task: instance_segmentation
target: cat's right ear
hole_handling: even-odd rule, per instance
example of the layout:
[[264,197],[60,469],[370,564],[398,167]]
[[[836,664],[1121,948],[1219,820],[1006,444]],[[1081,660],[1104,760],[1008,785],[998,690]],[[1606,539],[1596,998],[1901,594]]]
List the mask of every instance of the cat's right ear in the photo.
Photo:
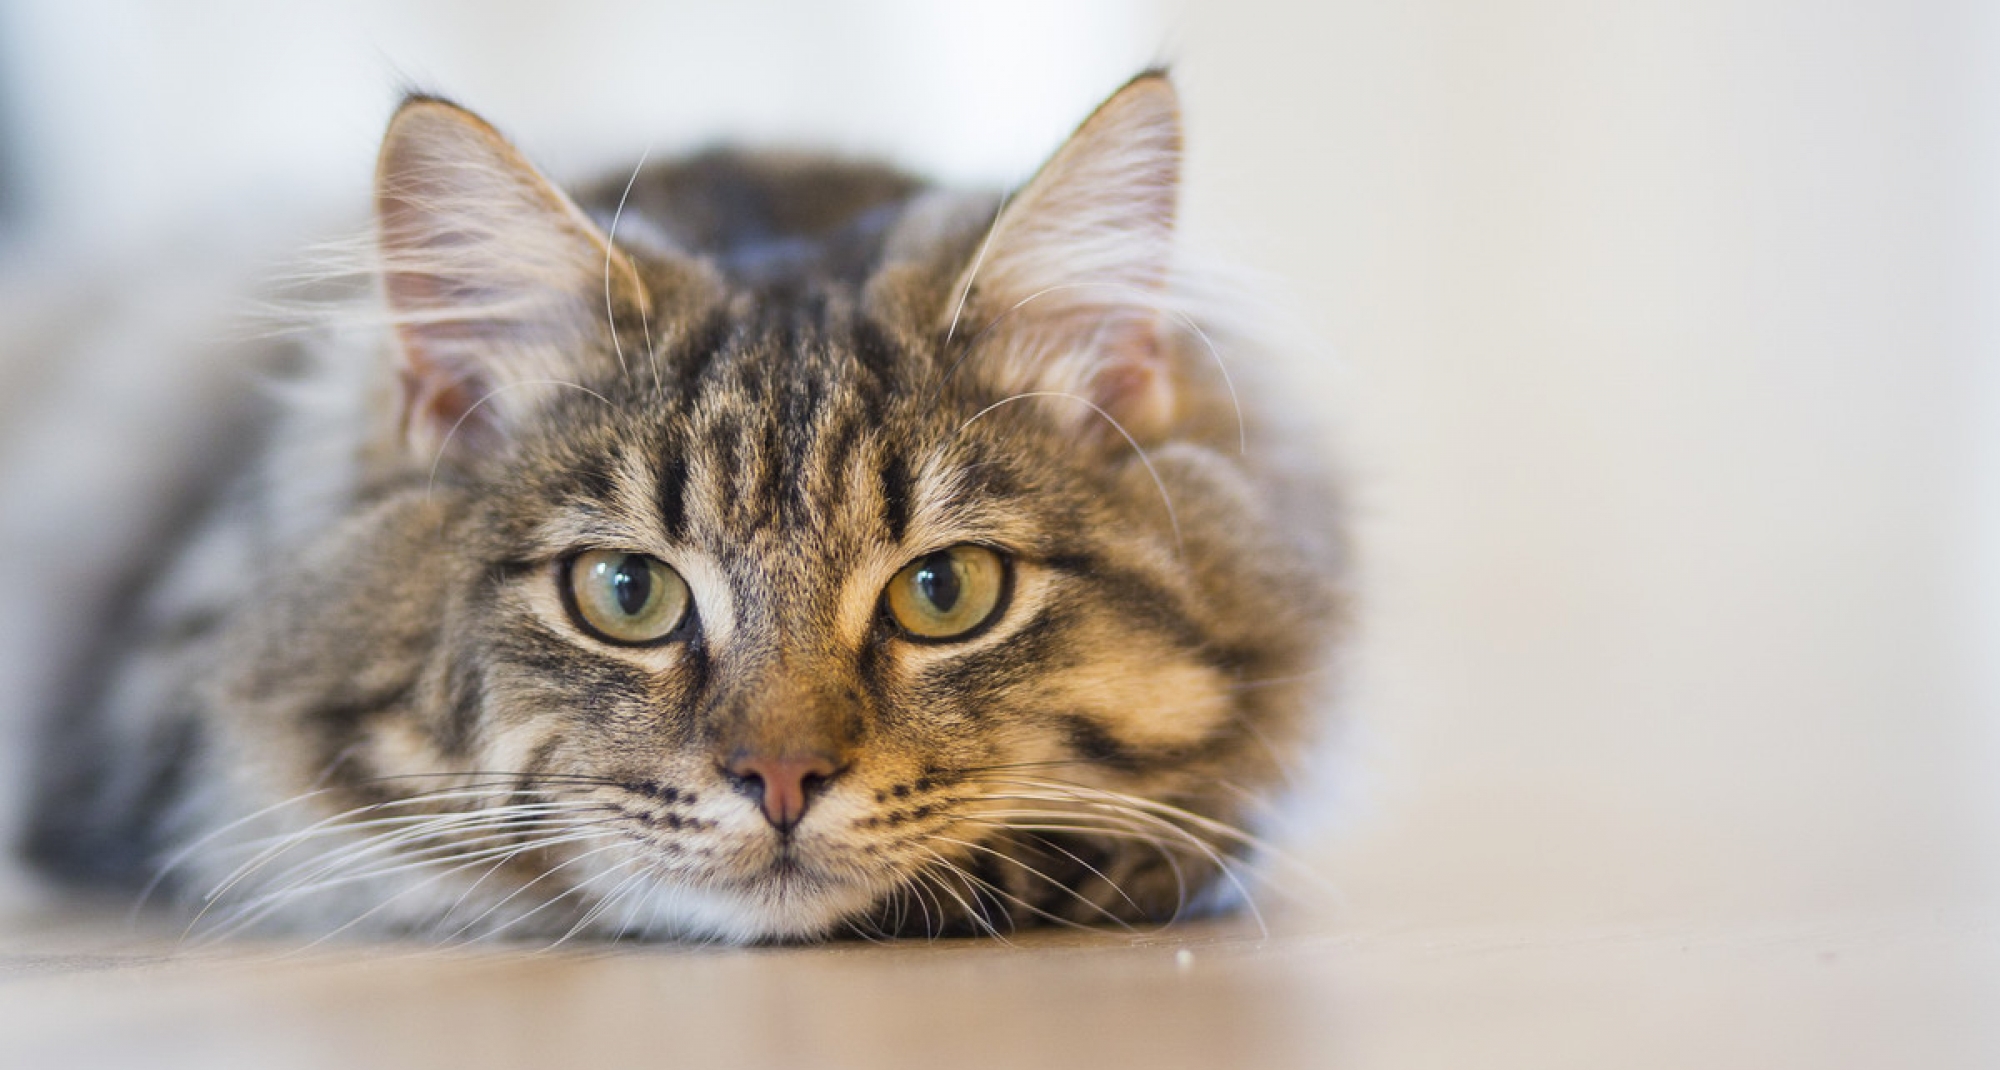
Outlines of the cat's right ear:
[[952,291],[957,300],[942,308],[936,329],[971,350],[965,360],[1002,395],[1062,398],[1050,414],[1108,442],[1122,436],[1144,444],[1171,434],[1182,402],[1165,345],[1174,251],[1173,235],[1181,172],[1182,126],[1177,92],[1163,71],[1151,71],[1134,78],[1097,109],[1006,205]]
[[549,391],[578,378],[578,363],[612,346],[611,325],[623,316],[649,317],[648,293],[633,262],[613,245],[570,199],[540,174],[492,126],[458,106],[426,96],[407,99],[390,122],[378,159],[375,200],[381,283],[402,355],[404,437],[424,457],[484,452]]

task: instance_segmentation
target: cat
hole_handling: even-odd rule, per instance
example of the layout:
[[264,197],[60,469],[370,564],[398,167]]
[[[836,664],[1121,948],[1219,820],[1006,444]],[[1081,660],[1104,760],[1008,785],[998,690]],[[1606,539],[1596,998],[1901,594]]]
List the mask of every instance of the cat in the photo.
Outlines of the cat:
[[207,934],[800,941],[833,937],[1002,933],[1027,924],[1138,927],[1229,905],[1258,842],[1247,830],[1324,722],[1321,698],[1350,603],[1339,497],[1317,461],[1228,378],[1258,356],[1246,332],[1197,296],[1174,242],[1183,134],[1177,92],[1165,72],[1146,71],[1103,102],[1027,183],[1007,197],[939,189],[886,166],[798,154],[714,150],[563,193],[486,122],[445,98],[413,93],[392,116],[377,162],[371,296],[339,306],[283,372],[297,380],[208,455],[203,481],[142,568],[120,573],[98,646],[39,734],[24,855],[56,881],[135,890]]

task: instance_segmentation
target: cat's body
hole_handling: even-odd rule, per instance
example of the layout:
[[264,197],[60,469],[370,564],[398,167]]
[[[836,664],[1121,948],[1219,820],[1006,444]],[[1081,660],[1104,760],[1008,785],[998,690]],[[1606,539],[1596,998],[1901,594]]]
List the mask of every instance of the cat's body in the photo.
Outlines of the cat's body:
[[50,717],[39,754],[28,853],[51,872],[206,907],[211,932],[273,924],[293,930],[806,938],[848,932],[975,932],[1050,919],[1100,925],[1163,920],[1201,905],[1247,846],[1237,833],[1313,731],[1344,566],[1328,490],[1252,412],[1242,418],[1216,352],[1230,336],[1191,317],[1169,267],[1178,128],[1171,88],[1149,75],[1115,96],[998,216],[993,197],[943,193],[890,170],[815,158],[710,154],[612,180],[569,203],[480,122],[437,100],[407,103],[385,145],[379,189],[383,318],[316,345],[313,396],[256,413],[145,575],[132,577],[96,657]]

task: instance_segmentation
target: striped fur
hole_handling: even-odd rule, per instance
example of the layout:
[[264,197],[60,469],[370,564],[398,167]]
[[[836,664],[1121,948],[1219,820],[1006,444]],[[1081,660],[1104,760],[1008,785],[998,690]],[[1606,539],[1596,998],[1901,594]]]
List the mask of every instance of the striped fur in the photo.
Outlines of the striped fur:
[[[152,882],[218,935],[270,926],[290,931],[781,940],[859,934],[994,932],[1039,921],[1111,926],[1159,922],[1221,901],[1254,842],[1243,832],[1315,729],[1312,707],[1343,611],[1343,554],[1328,489],[1237,404],[1217,359],[1255,354],[1184,300],[1169,243],[1180,130],[1171,86],[1147,74],[1112,99],[1004,209],[991,197],[937,191],[884,168],[804,157],[713,154],[621,176],[571,201],[541,180],[484,123],[428,97],[406,104],[383,155],[383,305],[322,347],[319,399],[273,418],[258,464],[233,481],[151,586],[142,631],[115,674],[61,714],[30,849],[51,869],[95,880]],[[696,607],[688,639],[652,647],[613,647],[579,630],[558,594],[562,563],[590,547],[648,552],[684,576]],[[961,643],[902,639],[883,614],[883,587],[912,559],[968,541],[1004,552],[1013,584],[997,623]],[[717,768],[720,748],[744,737],[829,740],[851,759],[793,830],[778,832]]]

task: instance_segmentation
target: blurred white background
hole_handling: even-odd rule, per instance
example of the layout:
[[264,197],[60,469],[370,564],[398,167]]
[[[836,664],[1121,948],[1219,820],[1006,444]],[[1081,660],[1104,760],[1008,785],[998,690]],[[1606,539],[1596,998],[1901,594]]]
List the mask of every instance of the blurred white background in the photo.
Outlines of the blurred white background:
[[164,228],[211,225],[236,213],[295,212],[303,195],[354,200],[366,189],[379,130],[404,85],[445,93],[487,114],[556,172],[579,175],[722,138],[798,144],[892,157],[957,180],[1004,182],[1021,178],[1094,101],[1150,61],[1166,41],[1162,13],[1145,1],[935,4],[886,0],[855,3],[696,3],[320,0],[278,5],[247,0],[10,2],[0,14],[19,201],[27,228],[90,241]]
[[1446,911],[1613,909],[1843,907],[1987,887],[1998,824],[2000,632],[2000,165],[2000,19],[1981,3],[1150,3],[561,4],[71,0],[0,8],[8,210],[17,263],[106,264],[220,236],[256,249],[336,232],[360,219],[378,131],[403,82],[440,89],[487,113],[556,173],[576,177],[725,137],[883,154],[952,180],[1003,183],[1023,177],[1101,95],[1150,61],[1175,61],[1191,113],[1191,237],[1269,273],[1319,341],[1283,373],[1306,388],[1355,474],[1368,603],[1356,690],[1363,829],[1405,845],[1342,876],[1355,889],[1483,889],[1474,900],[1438,893]]
[[[1334,924],[1355,929],[1500,925],[1526,934],[1691,925],[1894,934],[1920,926],[1952,946],[2000,922],[2000,5],[1969,0],[1763,0],[983,3],[302,3],[15,1],[0,10],[6,208],[16,273],[229,231],[290,240],[359,218],[377,134],[404,77],[480,109],[563,176],[724,136],[882,153],[946,177],[1004,183],[1024,175],[1103,94],[1150,61],[1174,60],[1190,114],[1188,227],[1196,239],[1272,275],[1317,340],[1285,368],[1353,471],[1366,600],[1352,696],[1356,790],[1325,852],[1345,897]],[[1994,993],[1998,966],[1986,953],[1906,985],[1909,1021]],[[1905,1050],[1902,1065],[1945,1065],[1971,1020]]]

